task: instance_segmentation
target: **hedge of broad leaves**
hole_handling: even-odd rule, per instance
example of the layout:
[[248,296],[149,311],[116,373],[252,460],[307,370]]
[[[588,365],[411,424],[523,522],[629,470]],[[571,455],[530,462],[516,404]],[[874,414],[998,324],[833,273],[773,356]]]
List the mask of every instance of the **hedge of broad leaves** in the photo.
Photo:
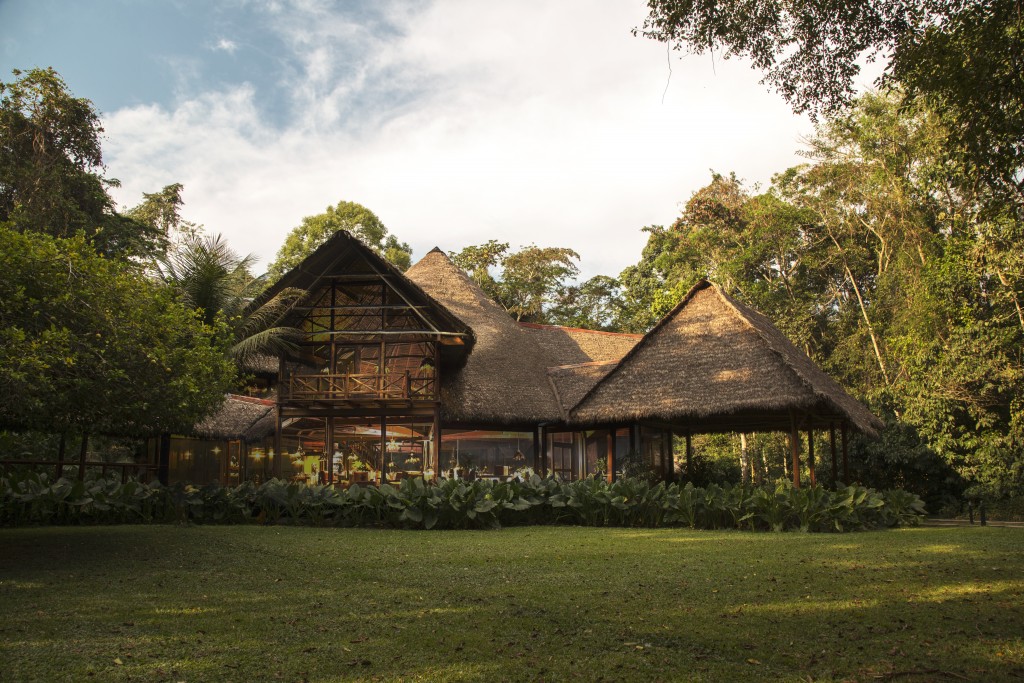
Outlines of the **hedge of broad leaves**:
[[648,483],[639,479],[623,479],[610,484],[596,479],[566,482],[553,477],[504,482],[448,480],[433,483],[418,479],[403,480],[399,486],[353,486],[346,490],[323,486],[308,486],[272,480],[260,485],[246,484],[236,487],[146,484],[99,478],[82,481],[51,480],[43,473],[12,474],[0,478],[0,526],[59,524],[177,523],[264,524],[286,523],[320,526],[373,526],[414,529],[498,528],[502,526],[537,524],[636,527],[670,526],[709,529],[849,531],[917,524],[926,512],[919,497],[901,490],[880,492],[853,484],[833,492],[820,487],[793,488],[787,481],[764,486],[741,485],[699,487]]

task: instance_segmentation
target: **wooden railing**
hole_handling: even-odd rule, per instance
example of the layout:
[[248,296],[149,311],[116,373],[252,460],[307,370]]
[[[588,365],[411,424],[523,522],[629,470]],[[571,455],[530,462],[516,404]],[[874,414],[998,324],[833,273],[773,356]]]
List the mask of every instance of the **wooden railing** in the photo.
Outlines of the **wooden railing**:
[[295,374],[290,376],[286,384],[286,393],[282,398],[286,401],[341,401],[365,399],[392,400],[433,400],[436,394],[436,376],[421,376],[408,372],[404,373],[368,374],[317,374],[313,375]]

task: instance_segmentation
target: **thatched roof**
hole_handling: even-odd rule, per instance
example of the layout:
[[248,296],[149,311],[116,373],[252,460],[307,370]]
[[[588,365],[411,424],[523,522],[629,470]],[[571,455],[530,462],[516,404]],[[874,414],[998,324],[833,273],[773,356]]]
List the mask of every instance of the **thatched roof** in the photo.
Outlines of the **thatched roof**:
[[519,325],[529,333],[546,351],[550,359],[554,360],[558,366],[593,362],[619,360],[631,350],[644,335],[599,331],[568,327],[520,322]]
[[619,363],[617,359],[552,367],[547,369],[548,378],[559,402],[562,412],[562,419],[567,421],[571,409],[576,406],[581,399]]
[[260,376],[271,377],[277,377],[279,369],[279,359],[275,356],[264,354],[258,354],[253,356],[243,363],[240,363],[240,370]]
[[847,420],[862,431],[875,434],[882,424],[778,331],[767,318],[729,297],[717,287],[705,281],[700,283],[636,345],[606,377],[592,388],[569,415],[575,424],[652,420],[692,427],[697,431],[744,429],[785,429],[791,421],[791,411],[799,411],[818,426],[833,420]]
[[218,410],[193,428],[193,435],[203,438],[223,440],[243,440],[249,442],[257,441],[273,433],[276,425],[275,402],[271,400],[229,394]]
[[442,419],[452,422],[467,422],[520,425],[561,420],[561,409],[547,380],[546,368],[555,365],[534,335],[521,327],[497,304],[487,297],[479,287],[441,251],[435,248],[406,272],[406,276],[468,325],[475,333],[476,343],[464,366],[454,374],[441,378]]

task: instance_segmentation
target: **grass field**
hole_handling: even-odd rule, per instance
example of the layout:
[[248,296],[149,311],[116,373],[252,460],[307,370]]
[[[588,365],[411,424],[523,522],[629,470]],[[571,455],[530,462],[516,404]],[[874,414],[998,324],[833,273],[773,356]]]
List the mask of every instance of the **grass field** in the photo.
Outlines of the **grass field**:
[[833,535],[536,527],[487,532],[417,532],[241,526],[223,527],[125,526],[0,530],[0,681],[81,681],[586,680],[998,681],[1024,679],[1024,530],[988,528],[920,529]]

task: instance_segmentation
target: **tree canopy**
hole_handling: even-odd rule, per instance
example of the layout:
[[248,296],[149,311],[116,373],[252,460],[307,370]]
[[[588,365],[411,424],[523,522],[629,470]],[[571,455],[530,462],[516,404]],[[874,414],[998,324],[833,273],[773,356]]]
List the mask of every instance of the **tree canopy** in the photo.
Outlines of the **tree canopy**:
[[[541,247],[530,245],[510,253],[508,243],[491,240],[483,245],[469,246],[457,253],[448,254],[454,263],[467,272],[486,294],[502,306],[516,321],[547,322],[547,310],[561,295],[568,282],[577,275],[579,254],[572,249],[561,247]],[[494,277],[491,269],[500,269],[500,276]]]
[[147,278],[128,263],[98,256],[81,235],[68,239],[18,232],[0,224],[0,342],[0,428],[140,436],[187,429],[222,402],[235,377],[235,368],[225,355],[228,337],[221,324],[206,325],[193,313],[180,306],[171,290]]
[[118,182],[103,176],[102,154],[100,138],[103,131],[98,114],[89,100],[72,96],[61,78],[53,69],[34,69],[24,72],[14,70],[15,81],[0,84],[0,219],[19,231],[44,233],[56,237],[69,237],[81,231],[100,254],[122,257],[151,257],[161,252],[164,246],[165,235],[156,227],[119,214],[107,190]]
[[933,110],[947,125],[946,155],[994,190],[1020,205],[1024,204],[1024,22],[1023,0],[826,0],[812,3],[699,0],[648,0],[649,16],[635,32],[680,49],[747,58],[798,112],[835,116],[849,105],[855,93],[855,79],[860,71],[860,60],[886,59],[887,64],[879,86],[900,89],[906,104],[917,101]]
[[347,201],[341,201],[335,206],[328,206],[324,213],[303,218],[301,223],[289,233],[274,262],[269,266],[268,273],[271,281],[276,281],[286,272],[298,264],[340,230],[347,230],[369,247],[402,270],[407,270],[411,263],[412,248],[406,243],[400,242],[374,213],[362,205]]
[[949,135],[943,119],[924,107],[910,108],[892,93],[864,95],[848,112],[822,122],[806,153],[810,162],[778,174],[767,191],[754,195],[734,176],[714,175],[707,186],[695,192],[672,227],[648,227],[650,236],[641,261],[622,274],[626,302],[633,305],[634,320],[649,325],[702,276],[712,279],[774,320],[792,340],[890,420],[884,453],[874,445],[862,451],[884,465],[909,457],[929,459],[937,455],[967,480],[1005,491],[1024,491],[1024,460],[1019,456],[1024,437],[1024,268],[1022,223],[1013,211],[994,213],[985,195],[964,193],[960,169],[949,165],[943,150]]

